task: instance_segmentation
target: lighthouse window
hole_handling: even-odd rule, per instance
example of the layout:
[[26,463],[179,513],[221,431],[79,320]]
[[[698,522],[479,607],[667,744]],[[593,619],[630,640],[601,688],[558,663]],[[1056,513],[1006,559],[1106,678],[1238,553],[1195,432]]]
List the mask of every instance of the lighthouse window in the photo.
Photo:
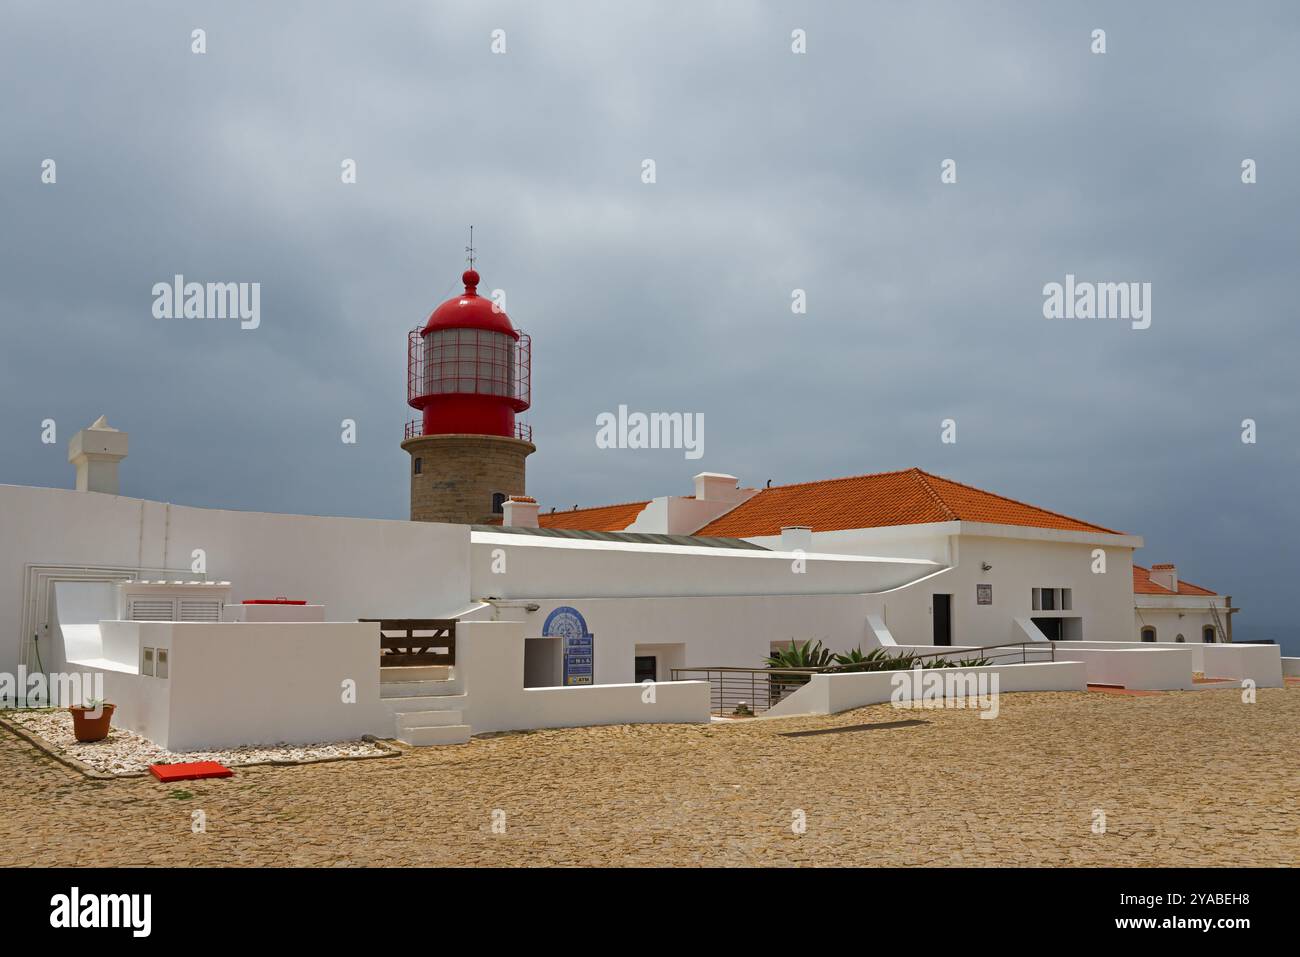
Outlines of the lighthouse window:
[[495,514],[502,514],[504,504],[506,497],[506,493],[497,492],[492,494],[492,512]]
[[413,472],[417,475],[422,473],[422,457],[415,457],[413,463]]
[[513,337],[501,332],[467,329],[449,329],[434,331],[425,341],[424,390],[426,394],[462,393],[514,396],[516,390],[513,383],[517,344]]

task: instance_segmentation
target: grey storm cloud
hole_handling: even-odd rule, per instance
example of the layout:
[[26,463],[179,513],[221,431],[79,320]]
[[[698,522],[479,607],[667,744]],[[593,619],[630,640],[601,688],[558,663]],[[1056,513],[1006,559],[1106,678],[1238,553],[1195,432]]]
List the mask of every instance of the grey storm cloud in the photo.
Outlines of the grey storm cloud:
[[[534,337],[532,493],[549,509],[687,493],[695,470],[731,471],[754,486],[917,466],[1147,538],[1140,561],[1176,560],[1185,577],[1232,593],[1246,608],[1241,627],[1286,628],[1283,600],[1297,567],[1295,292],[1300,12],[1293,4],[795,3],[7,3],[0,14],[0,322],[0,482],[69,486],[65,439],[102,413],[133,436],[122,478],[126,494],[204,506],[400,518],[406,513],[405,334],[457,288],[468,224],[474,223],[484,287],[505,289],[511,319]],[[1151,282],[1154,322],[1143,332],[1117,322],[1044,320],[1042,287],[1070,273],[1086,280]],[[178,273],[191,280],[261,282],[262,326],[153,319],[150,288]],[[597,449],[594,418],[618,408],[704,413],[706,455]],[[39,444],[43,419],[59,422],[59,444]],[[1258,444],[1239,441],[1243,418],[1258,420]],[[1256,159],[1260,182],[1242,185],[1239,164]],[[940,162],[957,161],[958,183],[940,184]],[[357,421],[357,445],[339,441],[342,419]],[[958,422],[957,444],[939,443],[944,418]],[[39,182],[43,159],[57,161],[57,185]],[[808,314],[791,314],[793,289],[807,290]],[[1094,28],[1107,30],[1107,54],[1089,52]],[[340,183],[341,161],[357,161],[357,184]],[[807,31],[807,54],[790,52],[794,28]],[[206,30],[207,53],[189,51],[193,29]],[[656,160],[657,183],[640,182],[643,159]],[[507,53],[490,52],[495,29],[505,30]]]

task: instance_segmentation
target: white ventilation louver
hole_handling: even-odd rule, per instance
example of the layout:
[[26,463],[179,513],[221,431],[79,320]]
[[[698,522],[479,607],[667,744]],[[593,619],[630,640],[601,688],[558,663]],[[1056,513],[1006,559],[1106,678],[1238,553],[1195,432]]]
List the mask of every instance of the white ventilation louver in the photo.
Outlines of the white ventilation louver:
[[223,607],[229,600],[231,588],[228,582],[139,581],[121,582],[118,587],[118,610],[123,619],[135,621],[196,623],[221,623]]
[[222,603],[218,601],[181,599],[180,604],[179,622],[221,622]]
[[130,603],[129,619],[135,621],[174,621],[174,602],[166,599],[132,599]]

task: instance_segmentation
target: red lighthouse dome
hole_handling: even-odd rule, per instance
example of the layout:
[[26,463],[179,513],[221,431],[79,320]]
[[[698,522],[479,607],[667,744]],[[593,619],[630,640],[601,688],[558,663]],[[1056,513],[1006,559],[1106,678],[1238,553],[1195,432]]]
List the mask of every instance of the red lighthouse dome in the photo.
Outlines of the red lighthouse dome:
[[486,435],[528,439],[525,428],[516,426],[515,415],[530,407],[531,344],[529,337],[513,327],[508,315],[491,299],[478,295],[479,273],[471,268],[463,273],[464,292],[436,307],[423,327],[410,331],[408,338],[408,404],[423,412],[418,431],[409,426],[407,437],[451,434]]

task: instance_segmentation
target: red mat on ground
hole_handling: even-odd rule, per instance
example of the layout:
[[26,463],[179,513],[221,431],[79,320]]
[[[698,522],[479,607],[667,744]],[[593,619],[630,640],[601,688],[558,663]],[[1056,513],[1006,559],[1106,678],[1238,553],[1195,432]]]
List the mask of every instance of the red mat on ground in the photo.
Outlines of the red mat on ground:
[[150,772],[159,780],[163,782],[170,782],[183,780],[230,777],[234,772],[216,762],[205,761],[201,762],[166,764],[152,764],[149,768]]

